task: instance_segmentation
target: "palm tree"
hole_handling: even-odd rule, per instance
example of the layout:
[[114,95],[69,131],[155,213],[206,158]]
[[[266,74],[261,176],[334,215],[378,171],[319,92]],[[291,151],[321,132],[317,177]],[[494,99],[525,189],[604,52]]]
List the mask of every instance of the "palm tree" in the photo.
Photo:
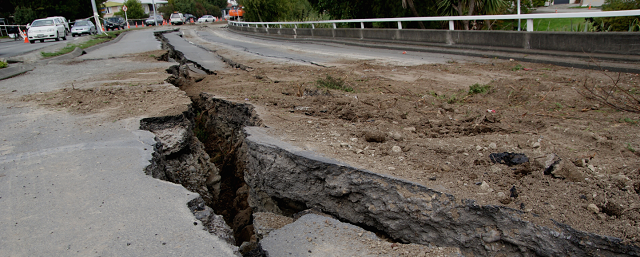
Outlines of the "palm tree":
[[[454,15],[462,16],[467,15],[469,16],[474,15],[474,11],[477,14],[496,14],[504,9],[507,5],[507,0],[439,0],[438,5],[438,9],[442,15],[447,16],[456,16]],[[469,31],[469,21],[463,21],[464,29]]]
[[[406,9],[407,5],[408,4],[410,8],[414,15],[414,16],[419,17],[419,16],[416,9],[415,8],[413,1],[414,0],[402,0],[402,5],[403,9]],[[421,29],[425,29],[425,27],[422,21],[417,22],[419,23]]]

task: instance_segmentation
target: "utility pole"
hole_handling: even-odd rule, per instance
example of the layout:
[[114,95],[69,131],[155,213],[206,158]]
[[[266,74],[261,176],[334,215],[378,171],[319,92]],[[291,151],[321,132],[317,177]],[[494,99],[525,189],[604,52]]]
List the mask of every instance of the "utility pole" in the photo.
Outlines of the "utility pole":
[[100,22],[99,17],[96,6],[95,1],[96,0],[91,0],[93,11],[94,19],[97,27],[99,28],[100,32],[106,34],[106,33],[103,29]]
[[156,28],[158,26],[156,16],[157,18],[156,7],[155,0],[152,0],[153,10],[153,14],[154,16],[153,17]]
[[[520,15],[521,13],[521,5],[520,0],[517,0],[517,15]],[[521,31],[521,20],[519,17],[518,22],[518,31]]]

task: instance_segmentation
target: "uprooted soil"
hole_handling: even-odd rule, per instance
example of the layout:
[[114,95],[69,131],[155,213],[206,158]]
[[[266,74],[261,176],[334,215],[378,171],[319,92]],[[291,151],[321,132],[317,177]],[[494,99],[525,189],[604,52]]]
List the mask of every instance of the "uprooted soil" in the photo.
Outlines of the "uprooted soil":
[[[602,71],[584,70],[549,65],[487,59],[483,62],[456,62],[428,65],[404,66],[368,61],[343,61],[330,68],[307,65],[268,63],[263,60],[240,59],[234,60],[251,67],[249,71],[234,69],[219,71],[217,75],[193,75],[191,85],[183,88],[190,97],[204,91],[228,100],[253,104],[273,135],[292,144],[360,168],[408,180],[455,196],[459,199],[475,199],[479,205],[502,205],[524,211],[522,218],[553,228],[553,220],[569,225],[576,229],[624,239],[627,243],[640,244],[640,114],[616,110],[583,94],[583,85],[611,85],[614,81],[630,90],[630,94],[638,97],[639,74],[619,74]],[[182,105],[183,94],[144,80],[147,75],[156,78],[169,76],[165,71],[155,70],[120,74],[122,82],[112,81],[82,89],[69,89],[25,97],[56,108],[65,108],[82,113],[102,112],[112,119],[158,114],[159,110],[170,109],[172,100]],[[492,162],[490,154],[504,152],[523,153],[530,162],[510,166]],[[319,87],[330,75],[344,90]],[[143,53],[137,60],[157,61]],[[476,84],[474,93],[470,93],[470,87]],[[551,163],[556,168],[546,169]]]
[[[638,97],[639,74],[620,74],[601,71],[583,70],[549,65],[487,59],[481,63],[454,63],[412,66],[399,66],[368,61],[345,61],[332,68],[276,64],[253,60],[238,60],[251,67],[248,71],[238,69],[221,71],[216,75],[198,76],[189,87],[183,88],[192,97],[204,91],[229,100],[254,104],[273,135],[292,144],[364,169],[408,180],[454,195],[459,199],[475,199],[479,205],[503,205],[526,212],[523,218],[548,227],[554,227],[552,220],[567,224],[577,229],[622,238],[629,242],[640,243],[640,114],[616,110],[584,95],[584,83],[606,85],[616,80]],[[503,152],[524,153],[530,162],[511,166],[492,162],[490,154]],[[330,81],[329,76],[345,90],[329,89],[318,86]],[[470,86],[477,90],[470,94]]]

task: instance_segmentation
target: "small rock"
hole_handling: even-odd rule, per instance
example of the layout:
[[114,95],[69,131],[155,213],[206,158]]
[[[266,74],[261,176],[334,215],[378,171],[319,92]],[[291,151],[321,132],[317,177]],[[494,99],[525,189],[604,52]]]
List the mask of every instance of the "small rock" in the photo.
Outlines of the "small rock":
[[367,131],[369,132],[365,132],[364,136],[366,141],[369,142],[377,142],[381,143],[386,141],[386,134],[382,132],[378,131]]
[[397,153],[402,153],[402,150],[400,146],[393,146],[391,150],[394,153],[399,154]]
[[587,209],[595,214],[597,214],[601,211],[600,210],[595,204],[592,203],[587,206]]
[[507,196],[502,192],[498,192],[497,196],[501,199],[501,198],[505,198]]
[[414,127],[406,127],[402,129],[410,132],[415,132],[416,130],[416,128]]
[[356,149],[355,152],[357,154],[362,154],[364,151],[361,149]]
[[492,143],[489,144],[489,148],[492,149],[497,149],[497,144],[492,142]]
[[540,148],[541,145],[540,142],[535,142],[532,144],[532,148]]
[[489,184],[484,181],[482,181],[482,183],[480,185],[480,189],[485,191],[492,192],[493,190],[494,189],[490,188]]
[[440,168],[442,170],[440,171],[447,172],[451,171],[451,167],[449,165],[443,164],[443,166],[442,164]]
[[519,194],[515,186],[515,185],[509,190],[510,192],[510,197],[515,198],[517,198]]
[[358,140],[358,138],[351,138],[350,141],[355,142],[359,141]]
[[588,165],[587,167],[591,172],[595,172],[596,169],[595,166],[591,165]]
[[347,143],[340,143],[340,146],[343,147],[349,147],[349,144]]
[[482,146],[478,145],[475,147],[477,151],[480,151],[484,148]]
[[490,166],[492,167],[490,168],[493,173],[497,173],[502,171],[503,170],[499,167],[497,166],[499,165],[492,165],[494,166]]
[[390,136],[391,137],[395,140],[398,141],[402,141],[403,139],[403,135],[398,132],[389,132]]
[[397,169],[394,167],[388,167],[388,170],[390,171],[394,171]]

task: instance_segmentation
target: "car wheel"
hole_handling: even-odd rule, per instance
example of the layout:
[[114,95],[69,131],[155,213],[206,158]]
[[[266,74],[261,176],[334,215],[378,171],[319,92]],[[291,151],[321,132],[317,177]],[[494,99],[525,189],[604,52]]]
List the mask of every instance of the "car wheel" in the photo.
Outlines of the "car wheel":
[[56,35],[55,41],[59,41],[60,39],[59,32],[57,32]]
[[75,37],[76,35],[72,33],[72,37]]
[[67,40],[67,36],[65,33],[62,38],[63,40]]
[[44,41],[44,39],[40,39],[40,42],[43,43]]
[[34,44],[36,42],[34,41],[28,41],[32,44]]

